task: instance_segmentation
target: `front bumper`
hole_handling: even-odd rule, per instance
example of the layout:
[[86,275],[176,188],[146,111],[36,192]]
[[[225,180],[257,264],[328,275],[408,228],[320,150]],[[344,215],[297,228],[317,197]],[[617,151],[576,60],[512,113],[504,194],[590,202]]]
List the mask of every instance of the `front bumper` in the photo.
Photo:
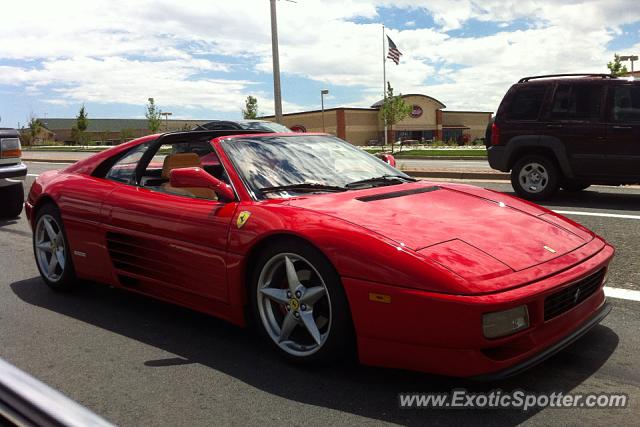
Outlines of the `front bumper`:
[[[357,336],[359,358],[363,364],[412,370],[459,377],[501,378],[519,373],[550,356],[581,336],[608,314],[602,282],[588,298],[554,318],[544,320],[544,302],[545,298],[608,266],[614,252],[611,246],[605,245],[601,250],[571,268],[528,285],[500,292],[474,296],[439,294],[413,289],[401,288],[349,278],[342,278],[348,297]],[[528,306],[531,326],[510,336],[494,339],[484,338],[482,331],[482,317],[484,313],[509,309],[523,304]],[[386,304],[371,299],[371,293],[385,295]]]
[[597,312],[577,329],[560,341],[528,359],[518,364],[498,372],[476,376],[472,378],[481,381],[492,381],[501,380],[519,374],[540,363],[567,347],[584,335],[603,320],[611,311],[611,305],[606,301]]
[[20,163],[12,165],[0,165],[0,180],[9,179],[24,179],[27,174],[27,166],[23,163]]

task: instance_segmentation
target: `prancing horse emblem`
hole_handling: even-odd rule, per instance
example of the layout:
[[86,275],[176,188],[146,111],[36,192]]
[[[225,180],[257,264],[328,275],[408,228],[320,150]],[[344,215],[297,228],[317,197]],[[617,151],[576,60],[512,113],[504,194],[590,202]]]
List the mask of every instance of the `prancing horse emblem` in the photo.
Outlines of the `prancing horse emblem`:
[[236,223],[238,229],[242,228],[246,223],[252,214],[248,211],[242,211],[238,216]]
[[575,293],[574,296],[573,300],[574,304],[578,302],[581,292],[582,291],[578,288]]

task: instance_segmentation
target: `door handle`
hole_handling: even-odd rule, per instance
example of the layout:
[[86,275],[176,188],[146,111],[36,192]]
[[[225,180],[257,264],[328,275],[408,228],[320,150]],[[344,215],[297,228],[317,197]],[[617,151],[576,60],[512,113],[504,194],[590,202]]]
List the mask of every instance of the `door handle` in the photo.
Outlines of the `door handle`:
[[549,128],[562,128],[562,125],[560,124],[547,124],[546,127]]
[[628,130],[633,128],[631,126],[627,126],[615,125],[611,128],[618,130]]

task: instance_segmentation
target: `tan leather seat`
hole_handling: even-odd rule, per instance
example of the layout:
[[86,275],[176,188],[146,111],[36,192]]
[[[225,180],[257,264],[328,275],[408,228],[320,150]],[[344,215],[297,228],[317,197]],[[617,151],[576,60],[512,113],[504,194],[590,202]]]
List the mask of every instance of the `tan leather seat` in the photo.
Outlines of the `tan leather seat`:
[[[174,169],[193,167],[202,167],[200,159],[198,155],[194,153],[177,153],[179,154],[167,155],[164,160],[161,178],[169,180],[170,178],[170,171]],[[217,196],[215,192],[209,188],[191,187],[180,187],[182,188],[172,187],[168,181],[162,185],[164,191],[174,194],[213,200],[217,200]]]

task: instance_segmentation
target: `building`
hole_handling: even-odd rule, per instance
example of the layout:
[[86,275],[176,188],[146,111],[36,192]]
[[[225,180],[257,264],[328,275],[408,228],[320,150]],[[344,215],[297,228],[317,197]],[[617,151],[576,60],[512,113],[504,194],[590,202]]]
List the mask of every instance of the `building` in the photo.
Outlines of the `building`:
[[[447,107],[435,98],[419,94],[401,95],[405,102],[412,107],[412,112],[407,118],[394,126],[393,131],[389,131],[388,140],[423,140],[454,141],[473,140],[484,137],[487,125],[491,120],[492,112],[463,111],[443,110]],[[283,115],[283,124],[291,129],[309,132],[324,132],[331,133],[356,145],[373,145],[382,143],[384,136],[383,124],[379,117],[379,110],[383,101],[379,101],[368,108],[358,108],[342,107],[326,109],[322,112],[318,110],[287,114]],[[275,116],[266,116],[265,120],[273,120]]]
[[[86,131],[88,138],[92,141],[96,141],[104,143],[113,143],[140,137],[151,133],[148,129],[148,123],[147,119],[95,119],[89,118],[88,127]],[[54,140],[63,142],[68,141],[73,141],[72,133],[72,129],[76,124],[76,119],[54,118],[39,118],[40,121],[47,130],[50,131]],[[191,130],[197,125],[209,122],[211,120],[162,120],[160,128],[160,132],[169,131]]]
[[[445,105],[437,99],[422,94],[410,94],[401,96],[412,109],[409,116],[389,130],[388,140],[418,141],[441,141],[458,143],[483,138],[488,124],[492,116],[492,112],[462,111],[445,110]],[[382,100],[367,108],[340,107],[327,109],[294,113],[283,115],[283,124],[295,131],[331,133],[355,145],[374,145],[383,143],[384,138],[383,124],[378,115]],[[146,119],[90,119],[86,133],[89,140],[105,144],[117,143],[149,134]],[[72,129],[76,124],[76,119],[42,118],[40,120],[56,141],[73,141]],[[162,120],[160,132],[190,130],[211,120]],[[269,116],[262,119],[274,121],[274,116]]]

